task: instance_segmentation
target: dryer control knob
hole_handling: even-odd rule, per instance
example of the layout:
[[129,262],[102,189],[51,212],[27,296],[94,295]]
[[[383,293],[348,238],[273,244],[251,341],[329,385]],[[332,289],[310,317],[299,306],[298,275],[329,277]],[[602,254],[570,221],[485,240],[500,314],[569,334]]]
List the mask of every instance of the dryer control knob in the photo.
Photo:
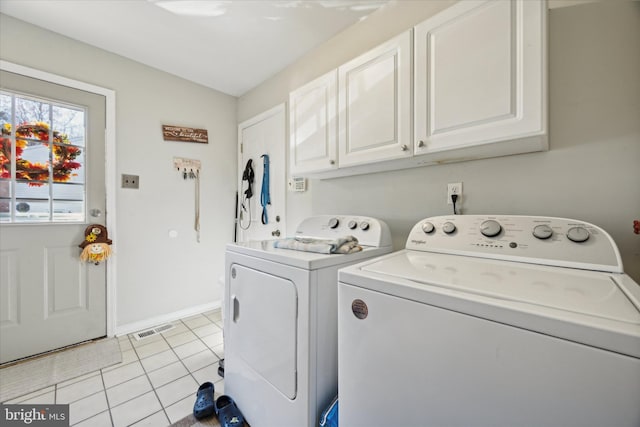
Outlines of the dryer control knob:
[[550,238],[553,234],[553,231],[551,227],[545,224],[541,224],[543,225],[538,225],[534,228],[532,233],[534,237],[543,240]]
[[370,228],[370,224],[366,221],[364,221],[360,223],[360,229],[364,231],[368,230]]
[[487,220],[481,223],[480,229],[483,236],[490,237],[495,237],[501,232],[502,228],[498,222],[494,220]]
[[348,228],[352,230],[356,229],[357,225],[357,222],[354,220],[350,220],[348,224]]
[[585,242],[589,239],[590,235],[589,231],[585,228],[580,226],[576,226],[569,229],[567,233],[568,239],[574,242],[579,243]]
[[456,231],[456,227],[454,223],[450,222],[445,222],[443,225],[443,230],[446,234],[450,234]]
[[435,228],[433,224],[430,222],[426,222],[422,224],[422,229],[424,233],[429,234],[433,232],[434,232]]
[[331,218],[328,224],[330,228],[334,229],[338,227],[339,223],[339,219],[337,218]]

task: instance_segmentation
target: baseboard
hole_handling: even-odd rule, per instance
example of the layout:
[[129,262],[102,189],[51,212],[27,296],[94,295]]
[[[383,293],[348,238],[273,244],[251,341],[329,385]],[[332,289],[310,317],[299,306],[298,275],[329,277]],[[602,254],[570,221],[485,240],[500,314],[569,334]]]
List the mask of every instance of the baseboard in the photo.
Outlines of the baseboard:
[[220,308],[221,306],[221,300],[218,300],[211,303],[200,305],[155,317],[140,321],[118,326],[116,326],[115,335],[120,336],[154,327],[166,323],[172,322],[184,318]]

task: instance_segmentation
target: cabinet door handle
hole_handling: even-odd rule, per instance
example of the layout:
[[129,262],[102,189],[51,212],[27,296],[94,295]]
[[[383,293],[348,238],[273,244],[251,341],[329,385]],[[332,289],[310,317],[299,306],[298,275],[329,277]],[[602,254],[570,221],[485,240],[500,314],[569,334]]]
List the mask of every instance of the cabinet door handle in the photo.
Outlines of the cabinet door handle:
[[231,317],[234,323],[238,323],[237,322],[239,318],[239,301],[235,295],[233,295],[231,299],[232,300],[231,307],[232,310]]
[[333,165],[335,164],[335,160],[330,160],[330,164]]
[[424,141],[422,140],[421,139],[418,143],[418,147],[424,147],[425,145]]
[[408,150],[408,146],[405,144],[404,143],[401,147],[402,152],[403,151],[407,151]]

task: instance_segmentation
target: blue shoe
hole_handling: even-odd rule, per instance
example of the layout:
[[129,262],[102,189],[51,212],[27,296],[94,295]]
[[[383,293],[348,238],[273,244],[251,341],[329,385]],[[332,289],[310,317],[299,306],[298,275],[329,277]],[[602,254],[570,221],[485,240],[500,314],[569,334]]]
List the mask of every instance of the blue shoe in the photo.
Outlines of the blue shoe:
[[240,411],[231,397],[222,394],[216,401],[215,406],[215,410],[221,427],[243,427],[244,419]]
[[206,382],[200,385],[198,389],[196,401],[194,405],[193,414],[195,418],[199,420],[207,417],[213,415],[215,411],[214,392],[214,384],[210,382]]

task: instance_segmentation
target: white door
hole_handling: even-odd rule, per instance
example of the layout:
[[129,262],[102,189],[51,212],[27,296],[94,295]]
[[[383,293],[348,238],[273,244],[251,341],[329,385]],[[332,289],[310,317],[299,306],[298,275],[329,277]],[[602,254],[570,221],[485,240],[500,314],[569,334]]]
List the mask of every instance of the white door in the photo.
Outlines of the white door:
[[[286,173],[285,150],[286,144],[285,109],[283,104],[240,124],[238,129],[239,145],[239,176],[238,231],[238,241],[276,239],[286,231],[285,221]],[[242,179],[246,172],[249,161],[251,161],[254,179],[251,185],[252,197],[248,197],[248,181]],[[268,158],[268,174],[265,170],[266,154]],[[269,203],[264,203],[268,191]]]
[[409,157],[413,154],[412,145],[412,31],[410,30],[375,48],[339,67],[338,73],[339,99],[339,167],[351,166],[400,158]]
[[541,134],[545,132],[545,24],[546,2],[517,0],[519,1],[468,1],[460,2],[415,27],[416,48],[415,99],[415,154],[425,154]]
[[3,132],[0,159],[0,362],[6,362],[52,350],[106,335],[106,272],[104,262],[97,265],[81,262],[79,244],[84,241],[86,228],[92,223],[105,224],[105,97],[8,72],[1,71],[0,118]]
[[310,82],[290,93],[289,100],[289,123],[290,131],[289,152],[290,176],[303,176],[308,173],[331,170],[338,168],[337,155],[337,69],[332,71]]

